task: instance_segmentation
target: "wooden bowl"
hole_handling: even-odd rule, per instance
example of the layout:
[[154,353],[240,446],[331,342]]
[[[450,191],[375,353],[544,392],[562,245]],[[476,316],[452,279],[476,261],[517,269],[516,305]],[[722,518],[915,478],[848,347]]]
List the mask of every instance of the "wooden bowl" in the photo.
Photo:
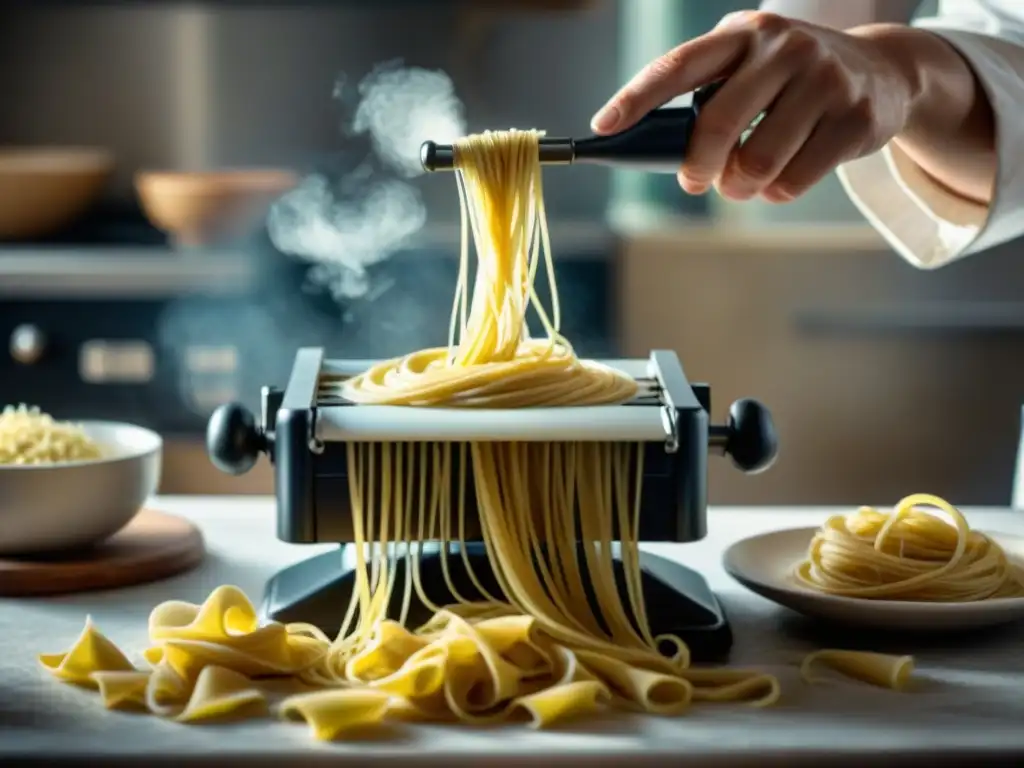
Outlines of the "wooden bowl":
[[170,235],[176,245],[191,247],[202,246],[245,234],[265,215],[271,203],[298,184],[298,175],[290,171],[273,169],[252,169],[248,170],[203,172],[141,172],[136,176],[135,187],[144,212],[152,224]]
[[96,148],[49,147],[0,147],[0,240],[21,240],[53,234],[76,220],[98,199],[114,168],[114,156],[105,150]]

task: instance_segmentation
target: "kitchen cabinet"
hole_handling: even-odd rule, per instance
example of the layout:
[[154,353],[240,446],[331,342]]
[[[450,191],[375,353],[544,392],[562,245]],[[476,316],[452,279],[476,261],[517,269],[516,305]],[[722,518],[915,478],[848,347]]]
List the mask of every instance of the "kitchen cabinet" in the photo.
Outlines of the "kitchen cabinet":
[[624,355],[645,355],[652,347],[677,349],[690,379],[712,383],[714,417],[720,420],[734,398],[756,396],[772,409],[780,436],[780,457],[772,470],[755,477],[739,477],[726,466],[712,465],[709,497],[714,504],[848,504],[893,502],[909,492],[932,492],[961,504],[1006,504],[1009,500],[1024,390],[1024,271],[1015,245],[929,272],[913,269],[896,256],[872,232],[856,227],[813,227],[723,231],[680,226],[634,232],[625,236],[618,268],[619,343]]

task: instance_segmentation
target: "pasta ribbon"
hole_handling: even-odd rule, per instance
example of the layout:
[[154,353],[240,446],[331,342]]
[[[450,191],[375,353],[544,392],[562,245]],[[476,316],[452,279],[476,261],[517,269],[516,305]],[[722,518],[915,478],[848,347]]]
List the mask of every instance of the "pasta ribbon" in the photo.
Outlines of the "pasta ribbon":
[[387,694],[380,691],[361,689],[353,690],[329,689],[294,696],[286,699],[281,708],[283,715],[303,719],[309,724],[314,738],[321,740],[333,740],[343,735],[382,723],[387,710],[389,699]]
[[96,685],[105,706],[109,709],[141,709],[146,707],[146,695],[151,673],[147,671],[110,671],[98,670],[90,673],[90,678]]
[[90,617],[87,617],[83,630],[70,650],[64,653],[40,655],[39,662],[59,680],[87,687],[97,687],[97,681],[91,676],[95,673],[122,672],[136,672],[135,667],[117,647],[97,630]]
[[806,656],[801,667],[801,675],[806,682],[813,683],[817,679],[812,673],[815,666],[819,664],[834,669],[851,678],[877,686],[902,691],[907,685],[914,670],[914,659],[909,656],[899,656],[869,652],[832,649],[822,649]]

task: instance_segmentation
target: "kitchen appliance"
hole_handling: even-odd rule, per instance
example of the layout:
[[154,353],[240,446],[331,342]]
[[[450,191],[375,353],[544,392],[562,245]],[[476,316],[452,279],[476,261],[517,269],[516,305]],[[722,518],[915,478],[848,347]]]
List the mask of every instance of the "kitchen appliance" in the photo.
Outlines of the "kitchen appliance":
[[236,382],[248,365],[254,374],[268,362],[268,355],[244,358],[251,346],[236,324],[251,321],[261,291],[260,259],[256,255],[224,253],[215,258],[187,260],[140,246],[124,246],[94,255],[74,249],[14,248],[0,252],[0,335],[5,353],[0,356],[0,402],[33,404],[60,418],[129,421],[168,435],[200,431],[211,410],[225,400],[240,396]]
[[[278,572],[268,584],[262,608],[267,616],[283,622],[313,622],[329,633],[337,632],[354,586],[354,559],[343,544],[353,539],[346,456],[352,443],[508,441],[623,441],[643,443],[644,461],[639,537],[643,541],[687,542],[702,539],[706,533],[708,453],[728,454],[743,472],[758,472],[770,466],[777,452],[777,438],[769,411],[749,398],[733,403],[727,425],[709,426],[710,386],[690,383],[676,355],[669,351],[653,351],[647,359],[611,360],[608,364],[637,379],[641,394],[625,405],[524,409],[440,409],[355,405],[341,397],[341,383],[372,365],[371,361],[329,359],[319,347],[298,350],[285,390],[263,387],[259,420],[243,405],[231,404],[220,407],[208,422],[207,447],[213,462],[226,473],[239,474],[249,471],[264,452],[274,464],[279,539],[296,543],[341,542],[342,552],[329,552]],[[700,574],[665,558],[642,552],[643,588],[655,634],[672,632],[688,643],[696,659],[721,658],[731,646],[731,629],[717,600]],[[425,590],[436,603],[447,603],[438,546],[423,542],[421,570]],[[468,560],[487,588],[499,592],[481,542],[467,543]],[[462,594],[476,594],[466,571],[451,558],[455,582]],[[475,517],[474,492],[467,492],[467,516]]]

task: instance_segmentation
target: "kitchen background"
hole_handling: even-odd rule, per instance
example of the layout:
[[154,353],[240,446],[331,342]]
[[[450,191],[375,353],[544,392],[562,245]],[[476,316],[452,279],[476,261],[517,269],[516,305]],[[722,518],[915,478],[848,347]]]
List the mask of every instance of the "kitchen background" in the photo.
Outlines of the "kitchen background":
[[[201,446],[206,417],[221,402],[240,398],[254,407],[262,384],[283,384],[297,345],[325,345],[335,357],[385,356],[444,338],[455,268],[457,205],[453,179],[415,174],[419,142],[490,127],[539,126],[558,136],[584,133],[590,116],[619,83],[652,57],[748,3],[693,0],[545,0],[321,2],[37,2],[0,11],[0,335],[10,341],[0,364],[0,402],[36,404],[61,418],[116,418],[154,426],[167,437],[164,493],[262,493],[271,489],[268,468],[235,480],[212,469]],[[654,346],[677,349],[691,378],[712,383],[717,420],[735,397],[754,395],[772,407],[784,443],[775,469],[755,478],[713,467],[712,502],[783,504],[883,502],[917,490],[937,493],[965,504],[1005,504],[1009,496],[1024,388],[1024,271],[1014,245],[931,274],[908,268],[861,221],[833,178],[789,207],[682,196],[672,179],[576,167],[551,171],[544,180],[569,334],[584,355],[645,355]],[[242,168],[263,171],[241,176],[158,175]]]

